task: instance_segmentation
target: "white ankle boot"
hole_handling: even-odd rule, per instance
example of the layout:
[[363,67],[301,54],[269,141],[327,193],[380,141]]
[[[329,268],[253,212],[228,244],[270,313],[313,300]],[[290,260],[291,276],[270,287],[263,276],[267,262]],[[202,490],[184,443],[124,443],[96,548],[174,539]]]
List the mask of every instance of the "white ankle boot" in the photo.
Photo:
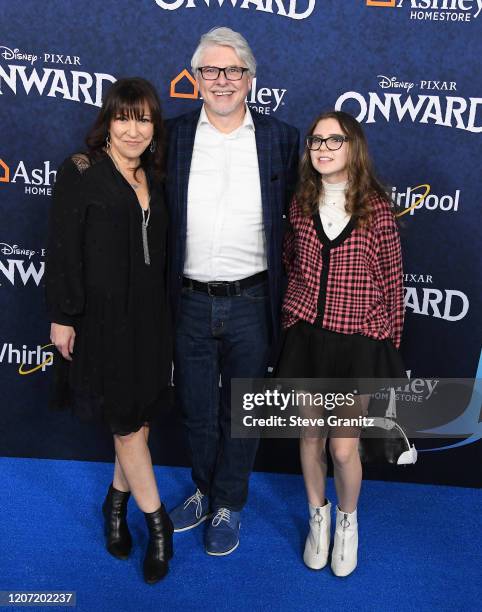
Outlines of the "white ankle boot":
[[349,575],[356,568],[357,562],[358,534],[357,509],[352,513],[341,512],[337,505],[336,510],[336,525],[332,555],[331,567],[335,575],[342,577]]
[[327,564],[330,539],[331,515],[331,504],[328,500],[325,505],[321,507],[314,507],[309,504],[310,516],[310,530],[306,540],[303,558],[304,562],[309,568],[317,570],[322,569]]

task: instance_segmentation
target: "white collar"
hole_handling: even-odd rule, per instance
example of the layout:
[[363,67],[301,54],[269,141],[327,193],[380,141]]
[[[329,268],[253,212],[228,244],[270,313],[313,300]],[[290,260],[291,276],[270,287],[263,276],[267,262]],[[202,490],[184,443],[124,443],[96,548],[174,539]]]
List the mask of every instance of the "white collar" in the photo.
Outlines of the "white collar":
[[338,194],[345,194],[348,183],[348,181],[345,181],[337,183],[329,183],[322,179],[323,188],[324,192],[328,194],[328,193],[332,196]]
[[[245,106],[246,110],[242,124],[237,128],[231,132],[231,134],[241,129],[246,128],[253,129],[251,130],[255,131],[255,127],[252,115],[248,106],[248,105]],[[205,109],[205,105],[202,106],[198,123],[198,126],[207,124],[216,129],[212,124],[209,119]]]

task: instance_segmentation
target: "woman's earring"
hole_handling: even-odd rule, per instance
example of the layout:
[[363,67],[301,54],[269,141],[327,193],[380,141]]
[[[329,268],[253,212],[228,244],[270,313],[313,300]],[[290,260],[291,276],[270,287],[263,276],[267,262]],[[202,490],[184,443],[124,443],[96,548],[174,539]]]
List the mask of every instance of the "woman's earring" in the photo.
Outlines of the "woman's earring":
[[111,146],[111,144],[110,133],[108,133],[106,138],[105,145],[107,150],[109,150]]
[[149,148],[151,153],[154,153],[156,149],[156,143],[154,139],[152,139]]

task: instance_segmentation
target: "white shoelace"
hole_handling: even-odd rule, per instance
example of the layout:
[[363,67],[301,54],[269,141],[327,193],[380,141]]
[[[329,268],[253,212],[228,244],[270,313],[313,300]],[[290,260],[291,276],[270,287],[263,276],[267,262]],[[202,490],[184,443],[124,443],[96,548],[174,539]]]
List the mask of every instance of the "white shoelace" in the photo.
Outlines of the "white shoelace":
[[196,503],[196,512],[195,510],[196,517],[198,520],[201,516],[202,512],[202,499],[204,496],[199,489],[197,489],[195,494],[188,498],[184,504],[184,509],[185,509],[192,503]]
[[212,525],[215,527],[219,526],[222,520],[228,523],[229,523],[231,514],[230,510],[226,508],[219,508],[217,512],[212,521]]

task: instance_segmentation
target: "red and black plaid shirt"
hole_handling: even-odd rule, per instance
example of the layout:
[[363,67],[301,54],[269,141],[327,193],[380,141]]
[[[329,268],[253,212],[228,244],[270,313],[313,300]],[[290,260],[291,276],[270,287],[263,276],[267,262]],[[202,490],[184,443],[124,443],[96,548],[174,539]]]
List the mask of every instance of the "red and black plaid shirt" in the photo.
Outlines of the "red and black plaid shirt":
[[367,228],[355,228],[352,219],[339,236],[330,241],[324,232],[319,214],[305,217],[295,199],[291,203],[289,217],[291,228],[285,238],[283,257],[288,276],[288,287],[283,301],[282,314],[283,327],[289,327],[301,319],[313,324],[317,318],[323,327],[329,330],[346,334],[358,333],[376,339],[391,339],[398,349],[400,342],[404,316],[401,248],[398,230],[388,202],[375,195],[370,199],[373,210],[372,224]]

